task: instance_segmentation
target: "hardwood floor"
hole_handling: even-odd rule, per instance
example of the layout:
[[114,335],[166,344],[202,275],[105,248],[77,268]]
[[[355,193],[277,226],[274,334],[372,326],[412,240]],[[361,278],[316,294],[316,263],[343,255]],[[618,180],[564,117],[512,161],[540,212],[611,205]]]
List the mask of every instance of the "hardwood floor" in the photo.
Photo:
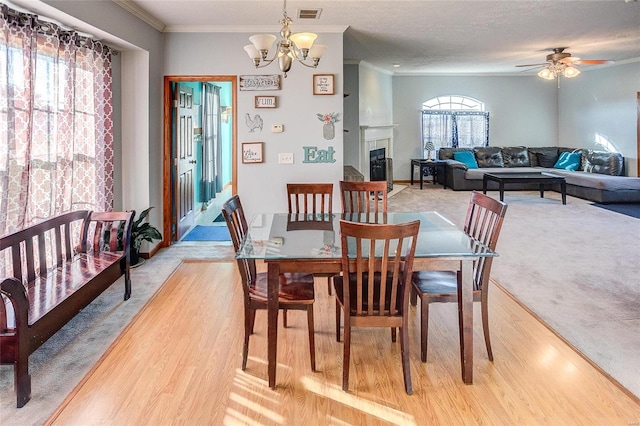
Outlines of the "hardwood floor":
[[327,294],[326,280],[318,279],[315,308],[317,372],[309,371],[305,313],[289,311],[289,328],[279,330],[278,385],[274,391],[267,386],[266,312],[259,312],[250,344],[247,370],[240,370],[243,327],[240,280],[235,263],[185,262],[133,321],[95,367],[50,418],[48,424],[60,425],[87,424],[131,425],[199,424],[256,425],[306,424],[363,425],[385,424],[596,425],[637,425],[640,421],[640,403],[617,387],[493,283],[489,301],[494,364],[487,360],[480,322],[479,302],[475,304],[474,363],[474,385],[468,386],[461,382],[456,304],[433,304],[431,310],[428,363],[420,363],[419,340],[419,307],[412,308],[410,336],[411,364],[414,395],[404,393],[399,342],[392,343],[387,329],[356,329],[352,336],[350,393],[341,390],[342,344],[335,341],[334,320],[335,299]]

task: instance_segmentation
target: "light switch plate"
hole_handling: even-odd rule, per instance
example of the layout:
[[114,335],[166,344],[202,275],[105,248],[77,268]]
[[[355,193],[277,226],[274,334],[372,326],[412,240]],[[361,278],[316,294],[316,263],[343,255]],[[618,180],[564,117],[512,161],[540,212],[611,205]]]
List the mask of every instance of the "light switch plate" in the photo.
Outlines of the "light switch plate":
[[275,133],[279,133],[283,132],[283,125],[281,124],[276,124],[272,125],[272,132]]
[[293,153],[279,153],[278,156],[278,163],[281,164],[294,164]]

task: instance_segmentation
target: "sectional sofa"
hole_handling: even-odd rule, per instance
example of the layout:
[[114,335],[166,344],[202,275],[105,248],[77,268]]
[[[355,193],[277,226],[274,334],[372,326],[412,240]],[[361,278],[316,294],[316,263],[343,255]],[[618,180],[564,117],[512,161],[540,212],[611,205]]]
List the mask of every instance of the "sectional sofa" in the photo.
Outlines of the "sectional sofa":
[[[624,176],[624,159],[620,153],[563,147],[531,147],[518,146],[512,147],[440,148],[438,158],[446,161],[447,186],[455,190],[482,190],[484,172],[537,172],[544,171],[551,172],[566,177],[566,194],[600,203],[640,203],[640,178]],[[558,169],[554,167],[562,153],[580,153],[580,158],[577,170]],[[538,185],[526,184],[518,185],[508,185],[507,190],[536,190]],[[473,168],[454,158],[466,157],[474,157],[478,168]],[[489,182],[489,189],[497,189],[497,184]],[[474,154],[455,154],[464,151]]]

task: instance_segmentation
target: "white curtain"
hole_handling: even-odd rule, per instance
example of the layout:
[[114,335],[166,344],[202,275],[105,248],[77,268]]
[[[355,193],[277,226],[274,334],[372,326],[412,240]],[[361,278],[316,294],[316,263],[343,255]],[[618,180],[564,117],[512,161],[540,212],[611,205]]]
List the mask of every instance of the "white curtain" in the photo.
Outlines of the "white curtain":
[[222,179],[221,175],[222,169],[221,118],[220,95],[220,87],[210,83],[205,83],[204,88],[203,111],[203,127],[202,134],[203,144],[201,188],[201,202],[207,202],[215,197],[217,192],[220,192],[222,188]]
[[444,147],[464,147],[489,146],[489,112],[438,110],[424,110],[422,113],[422,145],[421,150],[425,156],[427,153],[424,148],[427,141],[432,141],[436,149]]

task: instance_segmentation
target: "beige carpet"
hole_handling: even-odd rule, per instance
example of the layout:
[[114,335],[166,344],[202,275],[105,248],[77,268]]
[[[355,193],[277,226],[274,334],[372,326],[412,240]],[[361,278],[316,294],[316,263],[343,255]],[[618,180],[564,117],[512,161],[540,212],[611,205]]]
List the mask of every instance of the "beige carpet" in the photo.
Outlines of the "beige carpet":
[[[589,201],[567,196],[567,205],[561,205],[559,193],[547,192],[542,200],[537,192],[509,192],[505,193],[505,202],[509,205],[497,249],[500,256],[493,263],[492,278],[513,295],[567,341],[631,392],[640,398],[640,289],[638,267],[640,263],[640,220],[593,206]],[[458,192],[431,187],[421,190],[414,184],[389,200],[389,211],[437,210],[459,225],[463,224],[470,192]],[[498,197],[497,192],[489,192],[491,196]]]

